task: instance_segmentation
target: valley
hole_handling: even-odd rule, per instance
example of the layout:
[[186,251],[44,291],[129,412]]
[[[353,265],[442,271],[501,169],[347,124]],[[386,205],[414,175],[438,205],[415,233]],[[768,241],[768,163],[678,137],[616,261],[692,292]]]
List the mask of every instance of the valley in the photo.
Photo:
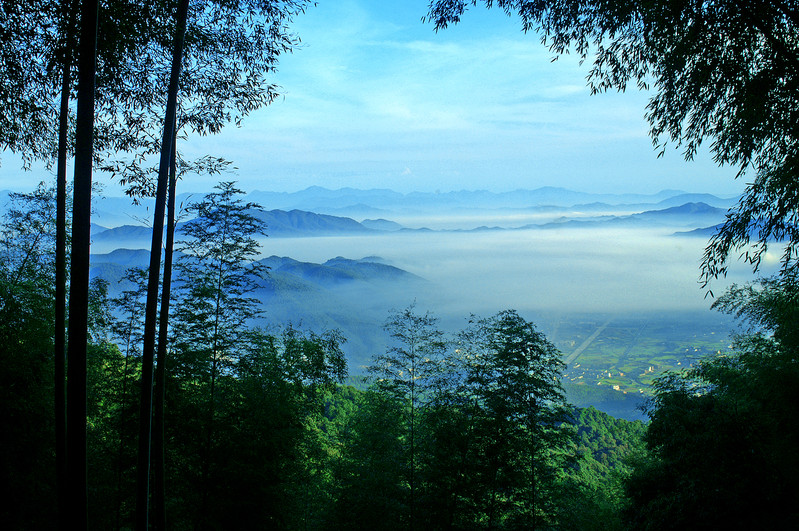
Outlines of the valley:
[[[563,379],[572,401],[579,405],[593,404],[620,417],[642,418],[638,406],[650,393],[653,380],[664,371],[686,369],[699,358],[727,350],[733,320],[708,309],[712,301],[697,285],[698,265],[706,239],[677,234],[714,225],[723,219],[725,200],[702,194],[707,203],[675,203],[701,197],[676,192],[651,198],[619,197],[615,206],[612,198],[541,191],[542,197],[557,204],[530,204],[522,209],[520,200],[533,201],[534,193],[465,195],[425,196],[412,209],[400,196],[380,191],[348,191],[344,199],[335,199],[343,191],[310,190],[311,199],[298,196],[275,204],[286,208],[326,201],[340,212],[362,212],[382,217],[358,219],[295,209],[262,211],[257,215],[268,224],[268,237],[261,240],[264,264],[271,269],[256,294],[266,313],[255,324],[273,330],[288,323],[310,330],[340,329],[347,341],[344,347],[351,375],[362,374],[373,354],[385,351],[387,338],[381,327],[391,309],[402,309],[413,303],[436,316],[442,329],[453,337],[466,326],[470,315],[486,317],[511,307],[533,322],[560,349],[568,366]],[[94,232],[93,254],[93,275],[107,278],[113,286],[126,267],[146,264],[147,251],[124,251],[116,247],[146,249],[150,232],[141,225],[128,225]],[[726,282],[747,280],[747,268],[733,268]],[[566,204],[576,198],[595,201],[581,205]],[[99,216],[98,225],[112,225]],[[467,208],[464,196],[474,201]]]

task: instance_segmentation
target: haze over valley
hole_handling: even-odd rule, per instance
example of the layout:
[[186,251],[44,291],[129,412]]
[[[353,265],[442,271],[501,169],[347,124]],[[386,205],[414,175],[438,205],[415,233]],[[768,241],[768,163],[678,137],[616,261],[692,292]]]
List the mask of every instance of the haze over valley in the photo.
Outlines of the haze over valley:
[[[390,310],[415,305],[438,316],[442,327],[453,334],[465,326],[470,315],[487,316],[511,307],[535,323],[562,352],[569,365],[564,382],[574,395],[590,385],[614,390],[609,395],[592,390],[586,402],[606,401],[609,412],[635,418],[633,395],[646,395],[652,379],[663,370],[688,366],[696,357],[728,348],[732,323],[728,317],[708,309],[712,301],[699,286],[699,265],[709,229],[721,222],[736,198],[668,191],[653,195],[594,195],[553,188],[499,194],[487,192],[455,192],[444,194],[399,194],[385,190],[331,190],[315,187],[295,194],[252,192],[245,199],[258,202],[265,210],[257,215],[266,221],[268,237],[262,240],[262,260],[271,271],[256,296],[264,302],[266,314],[259,324],[270,327],[291,323],[313,330],[339,328],[349,342],[344,346],[352,374],[360,374],[372,355],[385,351],[386,339],[381,327]],[[139,220],[146,219],[147,204],[132,207],[125,198],[96,199],[96,224],[93,236],[93,274],[115,281],[129,265],[146,266],[150,232]],[[718,293],[730,282],[745,282],[750,272],[745,266],[736,266],[727,279],[710,286]],[[182,196],[183,204],[203,196]],[[138,253],[119,249],[142,249]]]
[[472,0],[196,2],[108,2],[3,2],[0,65],[0,379],[3,444],[0,475],[9,487],[0,505],[0,519],[6,529],[360,529],[490,530],[793,529],[799,521],[799,417],[799,135],[799,2],[501,2]]

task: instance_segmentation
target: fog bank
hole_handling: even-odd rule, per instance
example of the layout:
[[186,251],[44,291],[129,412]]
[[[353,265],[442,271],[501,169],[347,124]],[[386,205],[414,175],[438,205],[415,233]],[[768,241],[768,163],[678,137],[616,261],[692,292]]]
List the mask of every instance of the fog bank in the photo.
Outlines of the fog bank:
[[[508,308],[539,313],[672,311],[708,309],[711,303],[698,283],[701,256],[707,242],[701,238],[673,237],[670,230],[636,229],[610,230],[557,229],[457,233],[421,232],[379,234],[375,236],[265,239],[264,246],[265,255],[289,256],[302,261],[321,262],[336,256],[355,258],[378,255],[389,263],[429,280],[430,287],[407,293],[408,302],[415,299],[422,305],[443,313],[476,313],[484,315]],[[728,280],[716,282],[712,287],[717,294],[731,281],[744,282],[752,277],[745,266],[733,266]]]

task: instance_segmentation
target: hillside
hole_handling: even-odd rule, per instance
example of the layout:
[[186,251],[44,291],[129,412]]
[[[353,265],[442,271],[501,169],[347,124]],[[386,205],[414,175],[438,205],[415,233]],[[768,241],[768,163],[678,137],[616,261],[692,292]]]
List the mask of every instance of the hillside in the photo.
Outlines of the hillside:
[[[381,330],[387,308],[406,306],[410,301],[408,294],[420,289],[426,282],[423,278],[388,264],[377,256],[355,259],[337,257],[320,264],[299,261],[286,257],[270,256],[259,261],[270,269],[254,295],[262,302],[266,314],[257,324],[269,327],[291,323],[312,330],[340,329],[348,340],[344,348],[353,371],[357,373],[373,354],[385,350],[385,338]],[[99,277],[109,281],[109,293],[112,297],[131,287],[126,281],[120,282],[129,267],[147,268],[150,252],[142,250],[118,249],[109,253],[91,255],[91,278]],[[174,282],[181,282],[177,275]]]
[[249,212],[266,223],[268,234],[273,237],[308,236],[320,236],[346,234],[369,233],[374,231],[349,217],[333,216],[294,209],[289,211],[279,210],[253,211]]
[[527,225],[522,228],[541,228],[545,229],[564,228],[585,229],[607,227],[701,227],[717,223],[725,218],[726,210],[701,203],[686,203],[676,206],[626,215],[606,215],[581,219],[572,219],[565,217],[557,221],[540,225]]

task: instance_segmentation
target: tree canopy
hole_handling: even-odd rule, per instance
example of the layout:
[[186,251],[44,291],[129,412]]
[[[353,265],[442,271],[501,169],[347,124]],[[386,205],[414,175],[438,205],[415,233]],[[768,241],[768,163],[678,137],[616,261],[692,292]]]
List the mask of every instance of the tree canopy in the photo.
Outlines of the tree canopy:
[[[95,144],[94,154],[96,167],[117,177],[131,195],[152,194],[150,157],[159,151],[161,139],[160,126],[166,99],[174,35],[175,1],[133,2],[126,0],[103,0],[98,17]],[[180,87],[178,131],[202,134],[218,133],[229,122],[238,125],[250,112],[271,102],[278,94],[278,86],[271,80],[281,54],[290,53],[300,40],[288,27],[294,16],[305,10],[307,0],[239,0],[232,2],[217,0],[190,5]],[[19,153],[27,165],[33,160],[51,162],[56,158],[58,130],[58,102],[62,89],[62,63],[76,64],[74,52],[77,2],[36,1],[32,2],[7,2],[0,12],[0,102],[5,110],[0,118],[0,148]],[[198,163],[178,162],[185,169],[213,169],[217,167],[210,158]],[[76,87],[72,84],[66,88],[74,99]]]
[[715,527],[737,529],[793,527],[797,519],[796,501],[799,490],[796,479],[799,465],[794,449],[798,441],[796,407],[799,377],[796,360],[797,346],[795,328],[797,285],[793,279],[772,279],[741,287],[735,286],[717,301],[717,307],[726,312],[735,313],[750,325],[734,340],[732,353],[702,360],[692,369],[679,373],[667,373],[655,381],[655,394],[649,407],[651,422],[645,438],[651,456],[639,463],[626,487],[631,502],[630,521],[636,528],[661,529],[664,521],[673,529]]

